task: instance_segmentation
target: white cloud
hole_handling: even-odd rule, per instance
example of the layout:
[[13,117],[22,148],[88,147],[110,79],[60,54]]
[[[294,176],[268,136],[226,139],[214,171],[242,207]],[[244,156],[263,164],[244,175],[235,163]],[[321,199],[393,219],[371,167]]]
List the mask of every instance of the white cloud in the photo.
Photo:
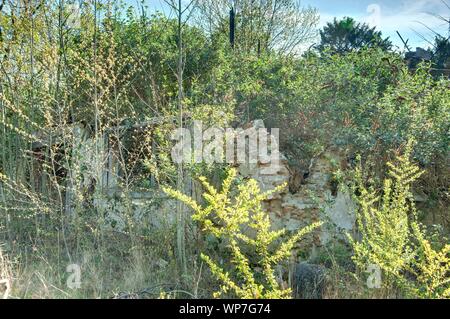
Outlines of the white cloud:
[[[341,18],[345,16],[352,16],[358,21],[363,22],[375,27],[383,32],[383,35],[388,36],[392,39],[394,43],[400,46],[401,42],[396,33],[398,30],[403,37],[409,39],[410,47],[421,46],[426,46],[430,45],[417,34],[418,33],[430,41],[434,38],[434,31],[440,34],[446,35],[450,26],[435,16],[438,15],[446,17],[450,17],[450,9],[440,0],[406,0],[399,3],[385,2],[379,3],[375,2],[367,6],[367,12],[356,15],[354,13],[334,15],[329,13],[322,13],[320,21],[319,28],[323,27],[327,22],[332,21],[334,17]],[[450,4],[450,0],[446,1]]]
[[[423,0],[420,1],[407,1],[413,3],[413,5],[404,6],[401,11],[393,12],[388,7],[380,7],[379,19],[377,27],[384,30],[393,31],[400,29],[412,28],[422,26],[419,22],[423,23],[431,28],[440,28],[444,23],[432,14],[442,14],[440,15],[450,14],[450,10],[445,13],[442,7],[431,6],[430,3],[434,3],[437,1]],[[365,17],[361,17],[363,22],[369,22],[371,17],[367,16]]]

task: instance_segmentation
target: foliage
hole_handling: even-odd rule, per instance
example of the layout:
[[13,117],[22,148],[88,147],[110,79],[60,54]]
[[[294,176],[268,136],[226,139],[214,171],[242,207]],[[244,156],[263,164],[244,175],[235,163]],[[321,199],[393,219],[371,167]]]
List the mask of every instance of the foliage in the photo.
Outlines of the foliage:
[[[450,246],[446,244],[441,250],[434,250],[431,243],[425,236],[420,224],[417,220],[417,214],[411,189],[411,184],[423,174],[417,166],[410,161],[412,143],[409,143],[404,155],[398,156],[396,165],[388,162],[390,179],[385,180],[381,197],[377,194],[375,190],[364,186],[361,168],[356,169],[356,177],[357,183],[356,190],[358,194],[357,199],[360,208],[357,214],[357,221],[361,239],[355,240],[349,236],[354,252],[353,260],[360,269],[366,269],[368,265],[378,265],[385,273],[385,285],[390,289],[394,283],[404,289],[404,293],[427,298],[442,298],[449,297]],[[416,281],[411,281],[409,274],[412,274]]]
[[357,217],[358,229],[361,235],[361,242],[352,241],[353,248],[355,254],[353,258],[358,267],[364,268],[370,264],[378,265],[389,275],[398,276],[413,257],[412,249],[409,242],[410,233],[408,220],[414,212],[411,206],[410,184],[421,175],[420,170],[409,162],[409,151],[407,154],[398,158],[399,162],[398,167],[391,164],[389,174],[393,179],[385,179],[383,190],[381,198],[373,189],[368,189],[364,186],[361,168],[356,169],[357,190],[359,194],[357,198],[360,208]]
[[450,65],[450,39],[442,36],[436,36],[435,38],[434,51],[433,61],[436,67],[442,69],[448,69]]
[[311,7],[302,7],[300,1],[294,0],[272,0],[262,1],[240,0],[236,1],[218,0],[208,0],[199,2],[199,16],[200,24],[210,32],[224,34],[229,33],[229,13],[232,8],[236,13],[236,39],[235,43],[237,51],[243,53],[259,53],[276,51],[283,55],[298,54],[300,50],[299,46],[308,43],[315,35],[315,28],[319,20],[319,16],[317,10]]
[[[123,0],[82,0],[78,26],[69,22],[69,5],[80,1],[0,1],[0,241],[5,242],[10,257],[21,262],[14,297],[59,296],[108,297],[119,289],[145,289],[155,271],[172,286],[179,286],[174,260],[174,227],[156,231],[149,223],[136,222],[134,194],[138,192],[158,193],[158,187],[175,184],[177,169],[169,156],[173,144],[169,137],[178,119],[178,21],[165,13],[149,14],[144,5],[136,10]],[[423,63],[412,71],[407,68],[402,55],[388,50],[390,43],[377,31],[348,19],[329,24],[322,32],[327,45],[299,54],[314,34],[318,18],[317,11],[290,0],[252,1],[232,1],[237,14],[236,47],[231,48],[228,37],[229,1],[195,1],[199,10],[182,26],[183,44],[183,104],[187,120],[203,120],[204,127],[244,127],[250,120],[263,119],[267,127],[281,128],[281,148],[298,176],[306,176],[312,159],[329,146],[345,149],[351,166],[355,153],[361,153],[373,184],[384,177],[386,162],[392,159],[409,139],[416,139],[411,156],[426,170],[417,184],[427,201],[419,215],[428,222],[437,209],[444,211],[436,220],[444,234],[448,225],[449,179],[448,160],[450,140],[450,81],[446,77],[436,78],[434,68],[446,68],[449,44],[445,37],[437,37],[432,64]],[[381,192],[367,188],[367,218],[384,218],[382,224],[362,223],[375,229],[367,243],[373,251],[366,258],[385,258],[384,267],[401,280],[413,296],[427,297],[448,297],[448,250],[446,237],[430,237],[426,228],[411,217],[413,206],[392,176]],[[225,224],[250,228],[255,233],[275,237],[271,242],[234,232],[217,233],[230,246],[233,263],[223,268],[210,257],[205,257],[230,294],[270,296],[287,294],[273,282],[271,271],[277,263],[266,262],[269,270],[253,266],[263,262],[252,245],[258,242],[272,252],[277,240],[254,198],[263,196],[252,182],[244,182],[236,191],[209,193],[210,199],[228,198],[225,213],[209,203],[210,215],[198,219],[206,232],[222,231],[215,226]],[[88,265],[89,284],[79,294],[65,291],[63,262],[81,261],[85,254],[95,255]],[[225,167],[202,164],[183,166],[187,174],[217,177]],[[193,295],[209,295],[207,276],[194,275]],[[146,218],[163,199],[156,196],[141,207]],[[331,184],[342,182],[346,171],[335,169]],[[133,255],[138,252],[153,258],[170,270]],[[123,220],[114,221],[110,210],[123,209]],[[190,245],[201,245],[202,240],[191,240],[197,233],[192,231],[186,238]],[[246,222],[233,218],[232,209],[237,209],[240,216],[248,216]],[[404,220],[407,214],[409,227],[400,223],[389,229],[393,220]],[[195,256],[191,256],[190,271],[197,272]],[[247,276],[246,259],[254,280]],[[233,250],[231,238],[241,251]],[[345,284],[345,276],[337,282]]]
[[446,244],[439,250],[435,249],[430,241],[425,236],[425,234],[419,223],[415,222],[411,224],[414,237],[416,241],[417,249],[416,253],[417,257],[413,262],[413,267],[411,271],[416,277],[419,287],[415,289],[415,294],[423,298],[450,298],[450,245]]
[[392,47],[392,43],[388,39],[383,39],[380,31],[375,31],[375,27],[371,28],[366,24],[357,23],[353,18],[346,17],[341,20],[335,18],[333,22],[328,22],[326,26],[320,32],[321,41],[317,48],[321,51],[325,51],[328,50],[333,53],[341,54],[350,52],[354,50],[359,50],[365,47],[378,47],[384,50],[388,50]]
[[[231,254],[230,263],[234,271],[230,272],[222,268],[208,256],[202,254],[202,258],[209,266],[213,274],[221,283],[220,291],[214,295],[217,296],[233,294],[239,298],[254,299],[290,298],[291,290],[281,288],[275,276],[275,266],[290,256],[297,241],[321,225],[321,223],[316,223],[299,231],[288,240],[280,244],[275,251],[272,247],[286,232],[285,230],[273,231],[268,214],[262,208],[262,202],[271,194],[280,190],[283,186],[267,193],[261,193],[259,186],[255,180],[250,180],[238,185],[236,195],[231,198],[233,181],[236,177],[236,171],[231,169],[223,184],[220,192],[213,188],[204,177],[200,179],[207,192],[203,195],[208,205],[204,208],[182,193],[169,189],[164,189],[168,194],[184,203],[194,210],[193,220],[197,221],[204,232],[226,241]],[[248,234],[254,233],[254,237]],[[246,254],[245,250],[251,252]]]
[[449,79],[434,80],[429,71],[429,65],[423,64],[413,73],[409,72],[401,56],[378,48],[369,48],[356,52],[351,52],[345,55],[335,55],[319,56],[310,53],[300,60],[286,59],[274,56],[264,57],[257,60],[247,60],[239,69],[238,77],[244,80],[236,87],[237,109],[243,118],[264,119],[268,127],[283,127],[280,137],[282,148],[290,159],[309,159],[329,144],[336,144],[364,154],[372,154],[377,156],[376,162],[385,161],[390,150],[397,149],[411,138],[417,139],[414,155],[423,164],[444,163],[449,149]]

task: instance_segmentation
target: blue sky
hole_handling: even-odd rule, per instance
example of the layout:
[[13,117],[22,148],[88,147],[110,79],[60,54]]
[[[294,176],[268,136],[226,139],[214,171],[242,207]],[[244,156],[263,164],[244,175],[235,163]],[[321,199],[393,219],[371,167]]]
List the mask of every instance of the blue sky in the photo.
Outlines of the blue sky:
[[[367,23],[382,31],[384,36],[389,36],[394,43],[403,49],[403,46],[395,31],[400,32],[404,39],[409,39],[409,44],[411,48],[419,47],[426,47],[431,46],[416,33],[418,33],[427,39],[432,40],[434,36],[432,30],[441,34],[448,35],[449,25],[435,17],[434,15],[441,15],[448,19],[450,18],[450,9],[442,2],[445,1],[450,7],[450,0],[338,0],[300,0],[303,5],[309,5],[318,9],[321,16],[320,20],[319,27],[323,27],[328,21],[332,21],[334,17],[341,18],[345,16],[350,16],[361,22]],[[146,0],[145,3],[149,6],[151,10],[164,10],[164,0]],[[136,3],[136,0],[125,0],[130,3]]]
[[[310,5],[317,8],[321,15],[320,27],[335,17],[351,16],[359,21],[368,23],[376,27],[383,32],[384,36],[389,36],[396,45],[402,46],[401,42],[395,31],[399,31],[404,39],[409,39],[409,44],[413,49],[417,46],[426,47],[430,45],[417,34],[418,32],[427,39],[433,39],[433,33],[429,28],[436,32],[447,35],[450,26],[433,15],[440,15],[448,19],[450,16],[450,9],[444,4],[442,0],[380,0],[380,1],[368,0],[302,0],[303,5]],[[450,7],[450,0],[444,0],[449,5]],[[426,27],[420,23],[426,24]]]

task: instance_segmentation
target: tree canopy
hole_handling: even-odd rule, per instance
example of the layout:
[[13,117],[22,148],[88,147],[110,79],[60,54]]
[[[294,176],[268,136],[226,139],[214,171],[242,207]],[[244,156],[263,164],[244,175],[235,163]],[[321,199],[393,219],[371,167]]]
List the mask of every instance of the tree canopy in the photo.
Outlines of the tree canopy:
[[328,22],[326,26],[320,32],[320,44],[317,46],[320,51],[328,50],[334,53],[338,53],[340,54],[349,52],[355,50],[359,50],[364,47],[379,47],[384,50],[388,50],[393,46],[389,38],[383,39],[381,31],[376,31],[375,27],[371,28],[368,24],[356,22],[352,17],[346,17],[341,20],[335,18],[333,22]]
[[199,19],[204,27],[212,32],[217,32],[228,33],[229,27],[229,21],[230,9],[235,13],[235,27],[236,45],[238,49],[247,52],[266,51],[275,50],[278,52],[286,54],[293,53],[298,53],[300,46],[306,42],[313,39],[316,34],[315,28],[319,20],[318,12],[315,8],[302,6],[301,2],[297,0],[268,0],[264,1],[244,0],[205,0],[200,1],[198,13]]

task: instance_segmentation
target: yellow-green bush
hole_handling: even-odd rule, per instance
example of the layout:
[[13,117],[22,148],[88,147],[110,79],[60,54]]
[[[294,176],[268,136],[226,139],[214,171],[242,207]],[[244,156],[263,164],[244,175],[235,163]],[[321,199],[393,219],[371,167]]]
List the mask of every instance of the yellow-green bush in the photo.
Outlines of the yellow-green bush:
[[[203,231],[225,241],[230,251],[231,256],[229,266],[230,270],[226,270],[213,261],[209,256],[202,254],[201,258],[207,263],[213,274],[221,283],[220,291],[214,293],[215,297],[232,295],[244,299],[278,299],[291,297],[291,290],[282,288],[276,278],[275,273],[275,267],[290,256],[296,242],[322,224],[315,223],[299,231],[287,240],[276,246],[280,238],[286,234],[286,230],[272,231],[268,213],[262,209],[262,203],[271,194],[278,191],[285,186],[280,187],[270,192],[262,193],[256,181],[252,180],[246,181],[237,186],[237,194],[233,195],[232,184],[236,177],[236,171],[231,169],[228,176],[223,183],[221,192],[215,189],[203,178],[199,178],[207,192],[203,195],[208,205],[203,207],[184,194],[171,189],[164,189],[168,194],[184,203],[193,209],[194,213],[192,217],[201,227]],[[254,255],[245,252],[252,251]]]
[[366,269],[368,265],[378,265],[384,274],[384,286],[389,289],[395,286],[402,288],[405,295],[410,296],[428,298],[450,297],[450,245],[446,244],[441,250],[435,250],[431,242],[426,237],[426,233],[417,219],[417,213],[411,187],[412,183],[420,177],[422,173],[416,165],[410,161],[412,144],[410,142],[404,155],[397,157],[397,164],[388,163],[390,178],[385,180],[381,195],[372,188],[368,188],[364,185],[361,167],[356,170],[357,189],[357,198],[360,208],[357,214],[357,222],[361,238],[357,240],[350,238],[354,253],[353,260],[360,269]]

